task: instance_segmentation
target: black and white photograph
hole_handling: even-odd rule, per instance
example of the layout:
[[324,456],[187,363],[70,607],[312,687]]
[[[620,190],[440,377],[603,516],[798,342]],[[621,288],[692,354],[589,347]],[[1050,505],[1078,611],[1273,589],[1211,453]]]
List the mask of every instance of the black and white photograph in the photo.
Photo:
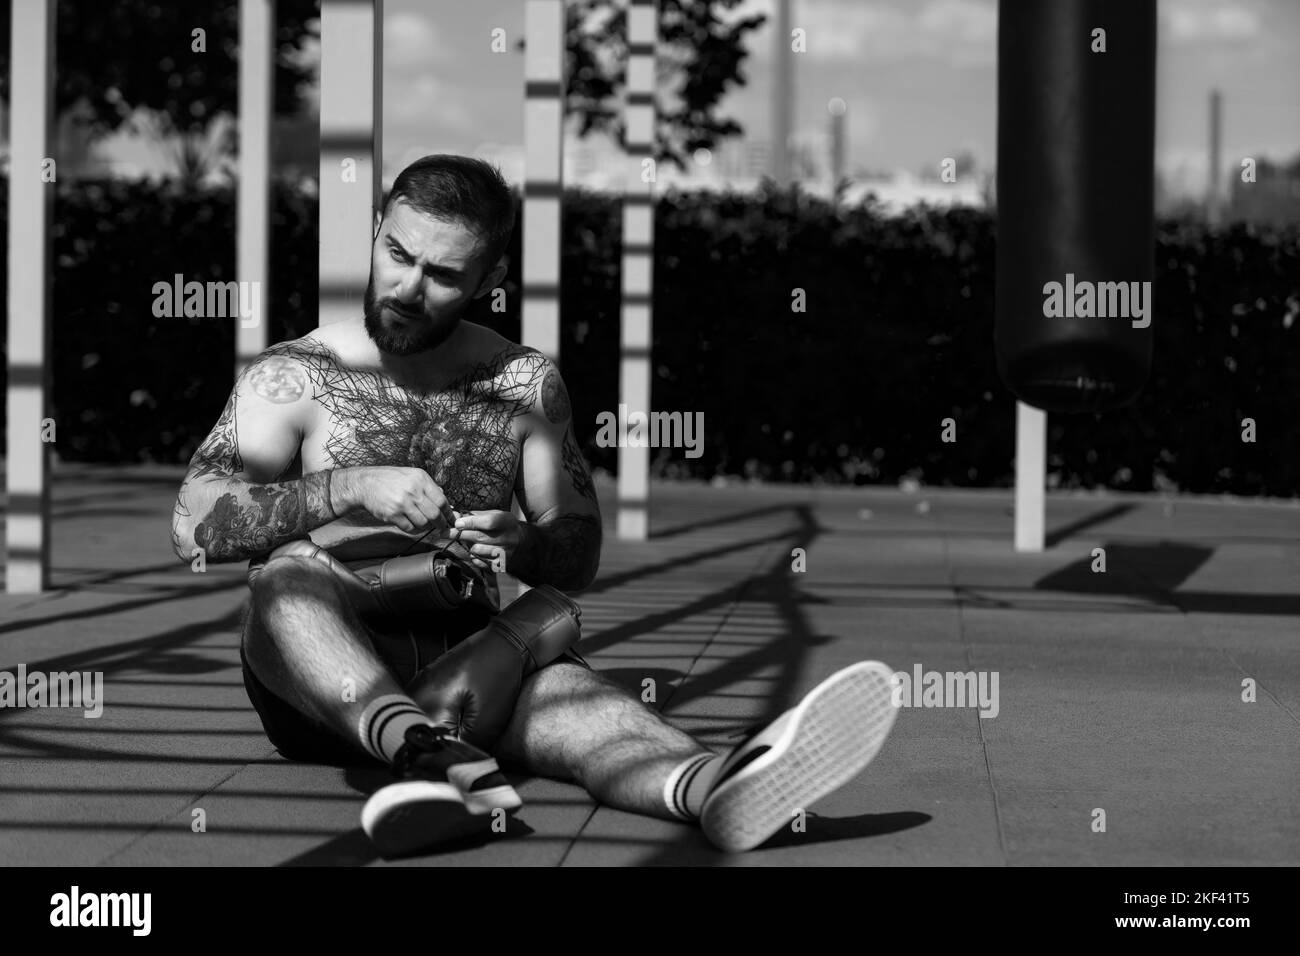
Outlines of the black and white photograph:
[[125,867],[160,891],[226,868],[978,868],[1005,872],[1086,868],[1106,881],[1061,911],[1114,937],[1162,927],[1243,942],[1261,923],[1242,873],[1300,865],[1300,2],[1273,0],[8,0],[0,4],[5,328],[0,356],[0,866],[54,868],[52,897],[5,922],[148,936],[169,907],[112,880]]

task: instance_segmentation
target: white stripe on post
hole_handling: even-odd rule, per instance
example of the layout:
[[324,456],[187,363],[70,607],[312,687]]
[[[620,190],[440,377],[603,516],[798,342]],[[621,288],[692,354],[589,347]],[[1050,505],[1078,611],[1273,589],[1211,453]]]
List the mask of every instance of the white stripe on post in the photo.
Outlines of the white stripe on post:
[[525,79],[525,139],[526,161],[523,210],[523,232],[521,344],[536,348],[558,363],[560,347],[560,244],[562,199],[563,69],[565,45],[565,14],[562,0],[528,0],[526,8]]
[[792,37],[791,0],[776,0],[776,27],[774,33],[774,56],[772,96],[772,175],[778,186],[789,186],[791,179],[790,141],[793,126],[794,98],[793,84],[794,72]]
[[[656,118],[655,94],[655,47],[657,40],[657,3],[653,0],[631,0],[627,21],[629,57],[625,109],[626,126],[627,172],[623,213],[620,391],[620,403],[629,413],[651,414],[651,363],[654,218],[654,177],[643,177],[647,159],[653,162]],[[648,536],[649,478],[649,447],[624,447],[621,441],[618,454],[617,536],[625,540],[645,540]]]
[[1047,413],[1017,400],[1016,405],[1016,429],[1014,547],[1017,552],[1040,552],[1044,550],[1046,429]]
[[240,0],[239,95],[239,169],[237,223],[237,281],[256,283],[258,310],[246,323],[241,317],[236,316],[236,378],[268,344],[269,318],[270,155],[273,103],[274,0]]
[[43,181],[43,162],[53,156],[51,145],[54,56],[55,0],[13,0],[11,19],[10,150],[8,213],[8,280],[6,493],[6,592],[13,594],[39,593],[48,587],[50,546],[48,445],[42,441],[43,421],[47,416],[50,375],[47,362],[51,317],[49,313],[50,213],[56,183]]
[[383,0],[321,0],[319,229],[320,239],[319,278],[320,289],[319,324],[323,326],[360,317],[369,276],[374,216],[381,198],[382,48]]

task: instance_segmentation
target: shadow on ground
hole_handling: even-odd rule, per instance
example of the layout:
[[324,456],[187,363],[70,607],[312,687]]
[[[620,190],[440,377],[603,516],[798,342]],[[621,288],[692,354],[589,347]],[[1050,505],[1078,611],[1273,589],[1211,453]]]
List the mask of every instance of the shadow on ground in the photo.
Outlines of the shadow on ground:
[[1101,595],[1124,595],[1145,597],[1184,612],[1204,612],[1225,614],[1300,615],[1300,594],[1258,594],[1235,592],[1184,591],[1178,589],[1213,558],[1215,550],[1207,547],[1164,541],[1144,546],[1108,540],[1100,546],[1105,552],[1105,572],[1093,570],[1099,557],[1083,558],[1039,579],[1033,586],[1038,590]]
[[[646,677],[656,680],[660,711],[671,717],[689,704],[729,697],[745,715],[721,718],[709,731],[719,741],[756,723],[766,723],[793,705],[810,669],[811,653],[840,639],[813,628],[807,609],[828,604],[912,610],[975,607],[1043,610],[1020,589],[970,588],[892,582],[873,592],[874,580],[851,581],[859,597],[844,601],[824,596],[835,584],[809,594],[789,567],[792,548],[812,550],[830,529],[819,522],[815,505],[765,504],[656,528],[650,544],[665,546],[600,577],[582,599],[653,592],[654,582],[667,572],[709,571],[721,561],[757,553],[764,564],[730,579],[701,575],[678,602],[643,602],[623,608],[582,644],[588,655],[618,649],[633,653],[636,640],[672,632],[695,620],[721,621],[704,641],[706,650],[722,633],[734,647],[697,672],[698,655],[686,670],[661,666],[597,666],[605,676],[639,697]],[[153,701],[123,703],[122,711],[147,714],[96,738],[87,727],[55,724],[5,735],[6,760],[65,758],[105,762],[148,762],[157,767],[155,793],[187,793],[167,777],[178,764],[284,766],[259,733],[215,729],[181,731],[211,743],[183,753],[163,747],[169,729],[197,710],[212,715],[243,709],[210,703],[213,689],[242,688],[237,651],[244,593],[243,575],[190,576],[187,567],[159,592],[79,606],[63,599],[140,576],[161,574],[176,565],[144,563],[132,568],[83,568],[86,577],[28,617],[0,625],[0,635],[16,638],[41,627],[94,628],[98,621],[168,607],[141,630],[163,625],[146,636],[24,662],[29,671],[98,670],[113,686],[126,689],[158,685],[191,688],[192,694],[173,703]],[[1093,556],[1071,559],[1033,581],[1032,590],[1045,594],[1140,597],[1167,611],[1300,616],[1300,594],[1185,590],[1186,585],[1215,557],[1215,547],[1178,541],[1132,542],[1113,534],[1105,537],[1107,572],[1095,573]],[[771,850],[880,837],[926,826],[934,818],[915,810],[845,816],[808,815],[806,833],[784,829],[762,848]],[[360,830],[349,830],[281,860],[283,866],[362,865],[379,860]],[[726,861],[697,831],[682,829],[678,837],[643,842],[637,862],[645,865],[716,864]],[[1105,524],[1132,516],[1135,504],[1105,504],[1048,533],[1053,547]],[[177,624],[176,607],[213,595],[241,603],[216,617]],[[993,537],[990,531],[917,525],[887,532],[898,539]],[[359,768],[343,777],[358,799],[387,780],[385,771]],[[83,516],[96,522],[117,490],[60,499],[61,508],[95,503]],[[79,788],[87,797],[132,793],[106,772],[103,785]],[[741,603],[766,609],[760,628],[728,616]],[[0,810],[0,827],[39,827],[34,819]],[[501,838],[495,833],[424,858],[435,866],[441,856]],[[703,531],[730,533],[726,540],[692,547],[690,536]],[[533,829],[512,818],[506,834],[527,843]],[[32,785],[0,782],[0,794],[31,795]],[[22,711],[0,712],[0,731],[17,721]],[[126,508],[118,516],[133,523],[136,510]],[[163,491],[175,483],[146,479]],[[95,827],[93,817],[68,828]],[[107,476],[104,482],[141,485]],[[742,692],[761,685],[762,693]]]

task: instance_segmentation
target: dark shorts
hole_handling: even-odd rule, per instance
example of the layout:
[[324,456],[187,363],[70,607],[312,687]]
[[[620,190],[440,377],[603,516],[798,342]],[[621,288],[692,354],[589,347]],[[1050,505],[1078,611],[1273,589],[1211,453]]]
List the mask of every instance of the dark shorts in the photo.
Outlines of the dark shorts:
[[[423,615],[418,621],[405,621],[393,618],[364,620],[368,635],[383,664],[403,688],[408,687],[418,672],[461,641],[487,626],[493,616],[477,607],[448,613]],[[357,741],[345,740],[333,729],[303,714],[266,687],[251,670],[244,652],[241,639],[241,663],[246,691],[262,722],[267,737],[285,758],[296,761],[343,766],[363,765],[373,762]],[[570,649],[553,663],[568,661],[590,669],[589,665],[576,650]],[[244,638],[249,624],[246,618]]]

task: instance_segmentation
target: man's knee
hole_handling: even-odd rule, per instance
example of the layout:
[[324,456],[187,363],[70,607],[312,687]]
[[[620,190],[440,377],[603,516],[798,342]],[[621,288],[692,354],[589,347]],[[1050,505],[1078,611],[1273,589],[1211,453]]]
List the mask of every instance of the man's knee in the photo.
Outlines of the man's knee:
[[562,701],[571,705],[610,703],[639,703],[627,691],[602,676],[598,672],[571,661],[561,659],[537,670],[522,681],[519,702],[549,702]]
[[564,736],[587,743],[608,738],[660,737],[668,725],[660,714],[645,705],[635,694],[591,669],[571,662],[560,661],[541,669],[523,681],[512,721],[522,734],[539,733],[548,736],[557,729]]
[[284,556],[274,558],[266,563],[250,582],[251,604],[254,609],[262,609],[293,600],[333,598],[342,596],[342,590],[329,568],[321,562],[302,556]]
[[569,661],[558,661],[540,669],[523,680],[510,721],[497,746],[496,755],[507,762],[556,779],[574,780],[584,785],[583,771],[587,763],[583,756],[589,754],[602,732],[625,721],[611,720],[612,711],[639,705],[617,687],[587,668]]
[[325,620],[349,616],[345,598],[327,566],[299,555],[272,559],[250,583],[250,600],[241,642],[246,658],[257,672],[264,670],[269,661],[268,653],[279,658],[306,640],[315,641]]
[[498,747],[497,755],[505,761],[542,775],[576,782],[595,795],[609,795],[629,774],[659,762],[681,760],[703,751],[703,747],[668,722],[659,713],[645,705],[635,694],[592,670],[568,661],[543,668],[525,680],[508,730]]

